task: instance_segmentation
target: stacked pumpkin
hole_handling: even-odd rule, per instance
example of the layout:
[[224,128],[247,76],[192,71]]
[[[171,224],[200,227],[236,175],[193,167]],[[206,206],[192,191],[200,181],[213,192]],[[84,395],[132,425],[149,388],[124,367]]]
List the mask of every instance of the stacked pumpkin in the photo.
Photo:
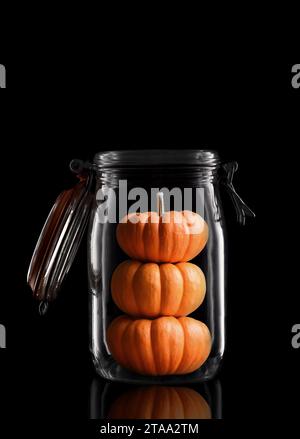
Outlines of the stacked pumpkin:
[[117,225],[117,241],[121,248],[132,259],[122,262],[113,273],[111,284],[112,297],[117,306],[127,314],[116,318],[109,326],[107,332],[108,345],[112,355],[119,364],[128,369],[143,375],[175,375],[191,373],[197,369],[206,361],[211,349],[211,336],[208,328],[204,323],[187,316],[199,307],[204,300],[206,289],[205,275],[197,265],[188,262],[200,253],[205,246],[208,238],[208,226],[201,216],[191,211],[176,211],[164,212],[163,193],[158,193],[158,212],[133,213],[128,215]]

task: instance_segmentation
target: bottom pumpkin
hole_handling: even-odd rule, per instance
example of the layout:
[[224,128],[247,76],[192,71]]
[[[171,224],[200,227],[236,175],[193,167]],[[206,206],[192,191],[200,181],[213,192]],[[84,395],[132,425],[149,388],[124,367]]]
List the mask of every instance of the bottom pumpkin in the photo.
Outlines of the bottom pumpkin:
[[112,321],[107,331],[107,338],[108,346],[114,359],[122,366],[137,373],[144,375],[178,375],[190,373],[196,370],[205,362],[209,355],[211,348],[211,336],[208,328],[204,323],[189,317],[184,317],[176,318],[171,316],[158,318],[153,320],[145,319],[138,319],[123,315]]
[[182,387],[149,386],[151,387],[139,388],[126,392],[113,402],[108,414],[108,418],[113,419],[212,419],[211,409],[203,397],[193,389]]

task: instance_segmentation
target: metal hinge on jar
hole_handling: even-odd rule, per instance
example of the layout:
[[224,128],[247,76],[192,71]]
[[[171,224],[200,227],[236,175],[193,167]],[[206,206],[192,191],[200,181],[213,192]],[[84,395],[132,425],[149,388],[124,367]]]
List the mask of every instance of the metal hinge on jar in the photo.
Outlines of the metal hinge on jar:
[[221,180],[228,192],[233,202],[237,216],[237,219],[240,224],[245,225],[246,217],[254,218],[255,214],[245,203],[237,193],[233,185],[233,179],[234,175],[238,168],[238,163],[235,161],[231,162],[225,163],[221,166],[225,172],[224,176]]

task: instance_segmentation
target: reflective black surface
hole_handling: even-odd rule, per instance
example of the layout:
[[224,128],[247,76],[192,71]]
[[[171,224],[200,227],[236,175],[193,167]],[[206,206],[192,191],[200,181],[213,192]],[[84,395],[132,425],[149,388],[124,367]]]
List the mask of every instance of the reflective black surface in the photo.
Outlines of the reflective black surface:
[[90,394],[90,419],[203,419],[222,419],[222,388],[220,379],[193,386],[133,386],[122,384],[118,384],[108,383],[96,377],[91,383]]

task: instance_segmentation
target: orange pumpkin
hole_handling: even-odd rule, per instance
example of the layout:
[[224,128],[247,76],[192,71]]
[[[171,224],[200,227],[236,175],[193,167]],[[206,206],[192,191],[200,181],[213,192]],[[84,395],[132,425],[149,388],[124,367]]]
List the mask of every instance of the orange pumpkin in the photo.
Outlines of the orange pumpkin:
[[201,269],[194,264],[187,262],[183,262],[175,264],[166,263],[159,265],[155,263],[143,263],[136,261],[127,260],[120,264],[113,273],[111,284],[112,297],[119,308],[126,313],[135,316],[143,316],[153,318],[165,315],[182,316],[189,314],[199,307],[204,299],[206,288],[206,284],[204,275]]
[[143,261],[159,262],[179,262],[191,260],[199,254],[206,244],[208,237],[208,228],[207,224],[201,216],[196,213],[186,210],[181,212],[175,211],[166,212],[162,216],[155,212],[135,213],[130,214],[124,217],[118,225],[116,234],[118,243],[122,249],[130,258]]
[[203,397],[199,393],[192,389],[183,387],[149,386],[151,387],[139,388],[124,393],[112,403],[108,414],[108,418],[113,419],[212,419],[211,409]]
[[124,315],[118,317],[112,321],[107,331],[107,340],[109,349],[114,359],[122,366],[137,373],[144,375],[177,375],[191,373],[200,367],[207,359],[211,349],[211,336],[206,324],[189,317],[160,317],[154,320],[144,319],[135,319]]

